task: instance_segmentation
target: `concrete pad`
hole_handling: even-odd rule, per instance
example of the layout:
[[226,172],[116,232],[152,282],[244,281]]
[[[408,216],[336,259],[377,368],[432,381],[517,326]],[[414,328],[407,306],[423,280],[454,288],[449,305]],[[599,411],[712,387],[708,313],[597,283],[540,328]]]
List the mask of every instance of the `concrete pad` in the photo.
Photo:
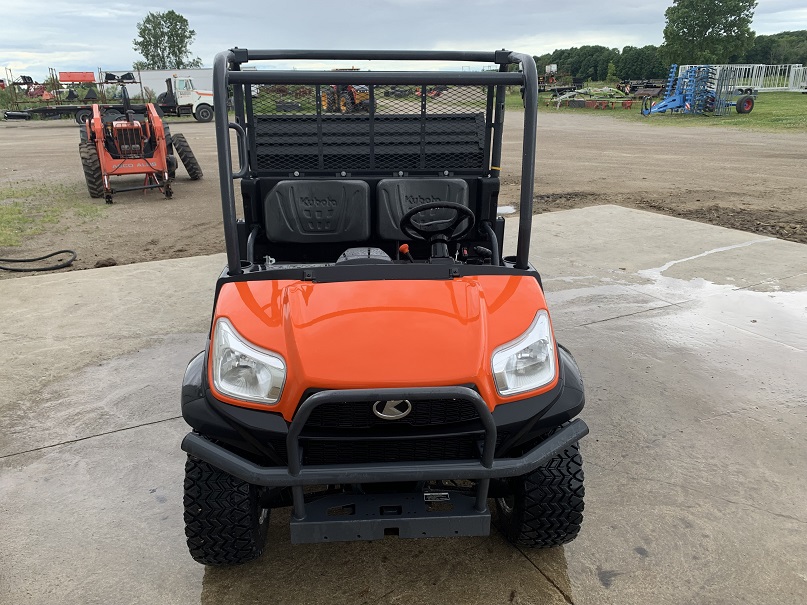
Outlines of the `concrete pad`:
[[[3,396],[0,400],[0,456],[128,426],[137,421],[150,421],[164,417],[152,407],[166,387],[174,394],[174,405],[178,400],[178,389],[189,354],[204,347],[204,338],[199,336],[209,325],[215,281],[226,262],[222,254],[210,256],[22,278],[0,282],[0,318],[0,349],[13,369],[1,381]],[[124,356],[161,342],[168,343],[164,360]],[[148,376],[151,382],[138,386],[145,391],[134,391],[131,382],[118,382],[121,376]],[[166,360],[172,364],[170,374],[159,367]],[[166,379],[155,391],[154,380]],[[176,416],[179,408],[171,404],[171,415]],[[97,422],[96,417],[105,417],[107,421]]]
[[659,215],[607,206],[535,216],[531,258],[542,273],[559,340],[572,348],[588,385],[585,417],[593,432],[581,443],[587,478],[586,518],[580,537],[567,547],[527,553],[507,545],[496,531],[488,538],[290,546],[286,511],[273,512],[269,552],[252,564],[232,569],[205,569],[192,561],[184,545],[182,513],[183,456],[178,445],[187,428],[178,417],[180,377],[189,357],[204,346],[215,280],[224,262],[223,255],[1,281],[0,364],[0,393],[0,603],[280,603],[682,603],[796,603],[807,590],[805,527],[807,523],[807,451],[805,447],[807,368],[807,247]]

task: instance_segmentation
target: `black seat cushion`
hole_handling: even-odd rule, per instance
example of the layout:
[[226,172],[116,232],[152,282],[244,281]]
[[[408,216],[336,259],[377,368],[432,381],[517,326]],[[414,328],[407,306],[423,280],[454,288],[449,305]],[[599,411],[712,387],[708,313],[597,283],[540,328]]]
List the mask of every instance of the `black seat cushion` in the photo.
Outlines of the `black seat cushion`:
[[269,241],[281,243],[334,243],[366,241],[370,235],[370,202],[369,187],[366,182],[354,180],[286,180],[278,182],[266,196],[264,202],[265,229]]
[[[447,178],[421,179],[396,178],[380,180],[377,187],[378,206],[378,233],[381,238],[388,240],[406,240],[411,239],[400,230],[400,219],[414,207],[428,203],[445,202],[459,203],[465,206],[469,206],[468,185],[464,180]],[[456,215],[456,211],[448,209],[438,209],[413,217],[413,222],[417,225],[417,220],[421,215],[424,220],[434,220],[449,219]],[[466,221],[462,221],[457,229],[464,227]]]

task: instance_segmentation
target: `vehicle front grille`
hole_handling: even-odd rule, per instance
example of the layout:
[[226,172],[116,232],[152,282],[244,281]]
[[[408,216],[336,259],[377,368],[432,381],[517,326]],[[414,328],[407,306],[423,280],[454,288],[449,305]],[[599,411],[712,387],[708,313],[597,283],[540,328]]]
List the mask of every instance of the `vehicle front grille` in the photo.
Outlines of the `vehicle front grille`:
[[[330,440],[302,439],[303,459],[304,464],[324,465],[329,464],[397,462],[452,460],[472,460],[479,459],[483,433],[416,439],[398,439],[352,440],[346,436],[344,440]],[[288,460],[286,444],[285,439],[273,439],[269,443],[286,464]],[[497,436],[497,447],[508,438],[508,433],[502,433]]]
[[[299,437],[304,465],[465,460],[479,459],[485,433],[479,414],[471,401],[459,399],[410,400],[412,408],[406,416],[393,420],[381,418],[374,413],[375,402],[362,402],[352,401],[322,404],[312,410]],[[287,462],[288,454],[285,439],[276,438],[268,442],[283,460]],[[506,435],[497,435],[497,441],[502,442]]]
[[436,427],[476,420],[479,417],[474,406],[470,401],[451,399],[443,400],[422,400],[412,401],[412,410],[409,415],[397,420],[384,420],[373,413],[373,402],[347,402],[339,404],[322,405],[314,409],[306,423],[306,428],[346,428],[365,429],[380,426],[387,427],[405,425],[416,427]]
[[410,440],[346,441],[322,441],[308,440],[303,443],[303,464],[363,463],[407,461],[458,460],[474,459],[479,457],[476,437],[472,435],[463,435],[450,437]]

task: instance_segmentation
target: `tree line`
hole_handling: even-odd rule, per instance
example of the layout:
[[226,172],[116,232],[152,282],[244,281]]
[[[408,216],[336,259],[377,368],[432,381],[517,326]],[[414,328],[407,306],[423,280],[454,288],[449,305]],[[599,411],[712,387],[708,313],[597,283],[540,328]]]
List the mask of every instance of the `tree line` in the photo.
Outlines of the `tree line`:
[[[626,46],[622,50],[595,45],[557,50],[535,57],[539,75],[544,74],[546,65],[557,64],[559,73],[586,80],[602,81],[653,79],[666,78],[671,63],[689,63],[695,57],[673,56],[668,47],[649,45],[642,47]],[[781,32],[777,34],[756,36],[748,49],[741,53],[728,56],[725,63],[778,64],[807,64],[807,30]]]

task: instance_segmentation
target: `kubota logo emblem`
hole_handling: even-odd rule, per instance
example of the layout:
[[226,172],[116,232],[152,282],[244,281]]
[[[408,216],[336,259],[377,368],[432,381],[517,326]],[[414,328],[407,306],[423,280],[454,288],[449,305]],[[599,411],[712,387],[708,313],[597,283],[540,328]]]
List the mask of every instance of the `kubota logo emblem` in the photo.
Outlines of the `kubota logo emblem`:
[[412,410],[412,405],[410,401],[406,400],[391,400],[387,401],[376,401],[373,406],[373,411],[376,416],[382,419],[389,420],[397,420],[406,417]]

